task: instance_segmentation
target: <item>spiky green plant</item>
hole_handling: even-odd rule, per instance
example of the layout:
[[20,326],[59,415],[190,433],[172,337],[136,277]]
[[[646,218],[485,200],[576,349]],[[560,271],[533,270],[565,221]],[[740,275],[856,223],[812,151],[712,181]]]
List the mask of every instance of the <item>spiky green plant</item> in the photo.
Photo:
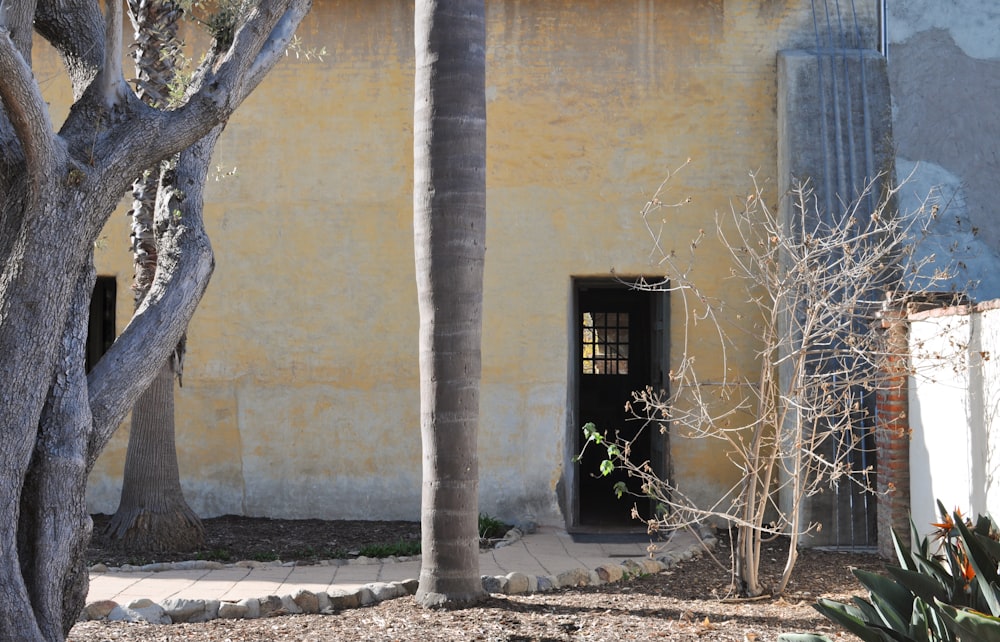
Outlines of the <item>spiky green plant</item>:
[[[974,524],[957,510],[950,513],[938,502],[942,518],[931,538],[920,538],[911,521],[913,542],[920,543],[911,551],[896,533],[892,533],[899,566],[887,566],[888,577],[857,569],[853,573],[869,593],[869,599],[856,598],[849,604],[821,598],[815,606],[819,612],[866,642],[1000,642],[1000,532],[995,521],[987,515],[981,515]],[[812,634],[786,634],[779,637],[779,642],[830,642],[828,637]],[[932,551],[932,543],[935,539],[940,543]]]

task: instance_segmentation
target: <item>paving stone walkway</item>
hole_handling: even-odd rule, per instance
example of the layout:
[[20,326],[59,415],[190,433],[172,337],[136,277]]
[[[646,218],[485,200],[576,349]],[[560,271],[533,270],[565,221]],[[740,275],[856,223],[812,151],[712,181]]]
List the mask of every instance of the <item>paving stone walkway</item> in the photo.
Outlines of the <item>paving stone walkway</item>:
[[[227,566],[214,562],[188,562],[104,570],[99,566],[90,571],[90,587],[83,619],[153,620],[145,613],[152,606],[159,621],[181,621],[181,607],[190,612],[193,604],[205,607],[183,617],[185,622],[224,617],[260,617],[270,604],[284,612],[303,612],[298,595],[311,605],[319,595],[318,608],[330,607],[329,597],[351,597],[344,605],[360,605],[413,592],[420,568],[420,558],[391,558],[383,560],[362,558],[354,560],[333,560],[315,565],[245,562]],[[579,543],[563,530],[543,529],[500,548],[484,551],[480,558],[480,570],[487,590],[495,593],[526,592],[620,580],[625,573],[656,572],[699,553],[703,546],[715,543],[711,536],[701,543],[694,533],[677,532],[650,553],[648,541],[625,543]]]

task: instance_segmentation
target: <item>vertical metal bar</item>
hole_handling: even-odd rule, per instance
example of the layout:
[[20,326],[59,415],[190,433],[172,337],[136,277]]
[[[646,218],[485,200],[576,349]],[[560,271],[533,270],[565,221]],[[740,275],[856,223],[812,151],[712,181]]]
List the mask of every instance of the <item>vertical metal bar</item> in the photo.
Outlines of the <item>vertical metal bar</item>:
[[832,216],[833,206],[833,201],[831,192],[832,180],[830,163],[829,136],[827,119],[828,109],[826,101],[823,65],[822,42],[819,29],[816,5],[816,0],[811,0],[815,38],[816,42],[818,66],[818,84],[820,107],[821,141],[823,155],[824,191],[825,211],[827,216]]
[[888,62],[888,29],[887,0],[877,0],[879,38],[878,45],[879,51]]

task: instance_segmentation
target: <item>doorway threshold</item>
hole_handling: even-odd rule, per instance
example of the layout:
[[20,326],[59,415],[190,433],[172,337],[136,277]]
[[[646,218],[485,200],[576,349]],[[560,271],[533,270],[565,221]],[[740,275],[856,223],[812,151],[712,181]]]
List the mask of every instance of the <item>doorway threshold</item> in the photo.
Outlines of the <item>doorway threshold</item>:
[[659,538],[643,529],[639,530],[629,529],[602,529],[600,530],[577,530],[568,532],[571,538],[575,543],[619,544],[634,543],[648,543]]

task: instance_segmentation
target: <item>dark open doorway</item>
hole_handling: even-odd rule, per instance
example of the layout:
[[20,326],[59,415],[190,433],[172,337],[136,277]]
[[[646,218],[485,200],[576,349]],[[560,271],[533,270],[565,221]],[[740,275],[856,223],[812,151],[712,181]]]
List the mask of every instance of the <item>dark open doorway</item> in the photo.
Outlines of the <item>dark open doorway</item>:
[[[638,436],[632,447],[631,459],[637,462],[648,461],[661,477],[669,470],[666,433],[661,434],[658,426],[644,426],[626,407],[634,392],[649,386],[660,388],[665,386],[664,369],[667,363],[667,293],[636,290],[616,281],[580,279],[575,282],[574,326],[575,416],[577,425],[572,427],[578,453],[583,444],[582,425],[592,421],[601,432],[616,433],[628,439]],[[639,483],[620,469],[605,477],[598,474],[600,463],[607,453],[591,446],[584,453],[575,470],[573,527],[593,530],[643,528],[631,516],[632,507],[636,505],[641,515],[648,516],[652,508],[649,502],[628,496],[619,499],[613,489],[617,482],[624,482],[631,493],[640,493]]]
[[115,277],[103,276],[97,276],[90,305],[87,343],[86,348],[86,370],[89,372],[109,348],[115,339],[116,322],[115,317],[117,290]]

